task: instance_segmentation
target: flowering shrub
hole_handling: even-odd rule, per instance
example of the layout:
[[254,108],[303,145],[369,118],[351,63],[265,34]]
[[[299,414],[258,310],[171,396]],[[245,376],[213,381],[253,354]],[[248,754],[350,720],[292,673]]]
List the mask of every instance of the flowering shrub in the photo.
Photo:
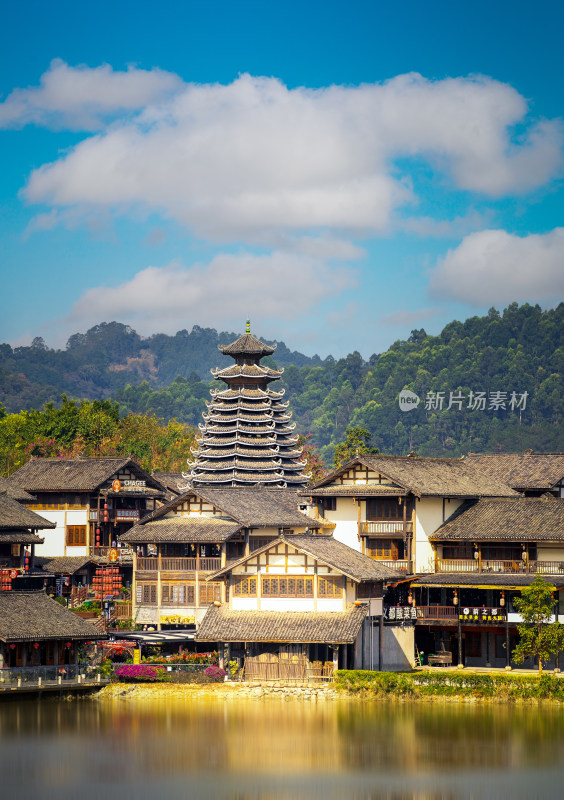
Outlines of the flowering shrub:
[[152,656],[143,659],[145,663],[151,663],[186,664],[217,664],[218,658],[217,650],[212,652],[198,653],[184,652],[177,654],[166,656]]
[[224,680],[226,674],[225,670],[217,666],[210,666],[205,669],[204,673],[207,678],[212,682],[220,682]]
[[162,681],[165,676],[162,667],[152,666],[145,664],[126,664],[115,669],[115,674],[121,681],[144,682],[149,682]]

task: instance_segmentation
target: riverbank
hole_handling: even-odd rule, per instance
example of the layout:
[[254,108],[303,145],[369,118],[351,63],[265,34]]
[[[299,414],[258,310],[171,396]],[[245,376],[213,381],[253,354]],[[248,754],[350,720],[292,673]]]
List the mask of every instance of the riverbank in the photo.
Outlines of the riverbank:
[[183,683],[112,683],[102,689],[96,696],[98,700],[123,701],[144,701],[168,699],[173,700],[191,700],[208,699],[223,702],[231,702],[246,698],[252,700],[273,698],[284,699],[295,699],[311,702],[322,702],[334,700],[341,696],[332,684],[313,685],[309,684],[294,685],[228,682],[224,683],[197,684]]
[[384,673],[356,670],[336,672],[334,683],[322,684],[242,683],[236,682],[202,684],[172,683],[111,683],[97,693],[96,699],[102,701],[124,701],[179,700],[183,701],[205,699],[220,702],[233,702],[244,699],[259,700],[274,698],[285,700],[295,699],[307,702],[325,702],[348,698],[435,701],[504,703],[550,701],[564,704],[564,681],[556,675],[469,672],[424,670],[407,673]]

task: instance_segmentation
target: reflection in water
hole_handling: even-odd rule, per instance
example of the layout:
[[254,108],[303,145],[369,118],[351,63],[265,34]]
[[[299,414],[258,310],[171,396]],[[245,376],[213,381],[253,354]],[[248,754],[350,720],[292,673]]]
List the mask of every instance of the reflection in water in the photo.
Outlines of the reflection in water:
[[77,701],[8,702],[0,705],[0,772],[5,793],[18,798],[121,798],[216,798],[228,800],[281,800],[303,798],[366,800],[459,800],[463,798],[506,798],[558,797],[564,782],[564,711],[557,708],[398,704],[350,701],[311,705],[302,701],[247,701],[222,703],[201,700],[152,703]]

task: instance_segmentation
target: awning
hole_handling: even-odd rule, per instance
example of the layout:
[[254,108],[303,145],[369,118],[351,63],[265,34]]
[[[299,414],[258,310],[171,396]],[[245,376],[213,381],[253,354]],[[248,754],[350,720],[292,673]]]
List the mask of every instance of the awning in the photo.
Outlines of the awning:
[[176,643],[180,644],[193,641],[195,637],[195,628],[185,629],[165,631],[145,631],[127,632],[119,631],[119,640],[135,641],[140,644],[157,645],[167,643]]

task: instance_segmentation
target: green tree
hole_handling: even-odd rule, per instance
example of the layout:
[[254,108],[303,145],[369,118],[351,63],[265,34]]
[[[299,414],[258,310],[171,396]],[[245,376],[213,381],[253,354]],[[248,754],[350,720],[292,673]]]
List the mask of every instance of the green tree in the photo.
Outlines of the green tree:
[[514,598],[514,606],[516,610],[523,618],[523,623],[518,626],[520,639],[512,654],[516,663],[522,663],[526,657],[538,657],[539,673],[542,673],[543,662],[562,651],[564,647],[564,626],[558,622],[551,622],[555,608],[555,601],[553,595],[555,591],[555,586],[546,581],[541,575],[537,575],[531,585],[521,590],[521,598]]
[[334,457],[334,468],[338,469],[357,455],[366,454],[376,454],[379,452],[378,448],[370,445],[371,433],[366,428],[360,427],[348,427],[345,433],[345,441],[336,445]]

